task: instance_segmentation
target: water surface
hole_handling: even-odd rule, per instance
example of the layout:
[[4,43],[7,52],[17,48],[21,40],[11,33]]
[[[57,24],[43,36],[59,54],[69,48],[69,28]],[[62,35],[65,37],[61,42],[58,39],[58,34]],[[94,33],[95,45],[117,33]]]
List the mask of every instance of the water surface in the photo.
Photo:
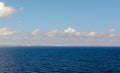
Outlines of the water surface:
[[120,73],[120,47],[0,47],[0,73]]

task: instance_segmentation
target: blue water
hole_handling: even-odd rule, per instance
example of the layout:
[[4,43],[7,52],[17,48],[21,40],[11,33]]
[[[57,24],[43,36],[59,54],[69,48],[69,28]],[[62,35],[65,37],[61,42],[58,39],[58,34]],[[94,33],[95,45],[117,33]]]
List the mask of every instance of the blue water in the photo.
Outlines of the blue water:
[[1,47],[0,50],[0,73],[120,73],[120,47]]

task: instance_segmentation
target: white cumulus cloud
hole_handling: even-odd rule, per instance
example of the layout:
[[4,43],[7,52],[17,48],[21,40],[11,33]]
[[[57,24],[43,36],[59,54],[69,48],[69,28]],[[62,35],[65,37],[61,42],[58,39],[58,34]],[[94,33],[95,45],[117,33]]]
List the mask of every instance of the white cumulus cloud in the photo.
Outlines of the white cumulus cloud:
[[60,36],[58,35],[61,34],[61,31],[57,30],[53,30],[47,33],[45,33],[45,36],[50,37]]
[[89,32],[88,34],[88,38],[89,36],[92,37],[96,37],[97,36],[97,32]]
[[40,30],[38,29],[33,30],[30,34],[30,36],[35,36],[39,34]]
[[0,28],[0,36],[8,36],[12,35],[16,33],[15,31],[9,31],[8,28],[4,27],[5,28]]
[[66,29],[63,31],[66,33],[75,33],[76,31],[76,30],[70,27]]
[[4,2],[0,2],[0,18],[9,16],[15,12],[15,9],[9,6],[5,6],[5,3]]
[[62,37],[60,38],[65,37],[74,37],[81,36],[81,33],[70,27],[68,27],[68,28],[62,31],[60,30],[54,30],[47,33],[46,34],[47,37]]

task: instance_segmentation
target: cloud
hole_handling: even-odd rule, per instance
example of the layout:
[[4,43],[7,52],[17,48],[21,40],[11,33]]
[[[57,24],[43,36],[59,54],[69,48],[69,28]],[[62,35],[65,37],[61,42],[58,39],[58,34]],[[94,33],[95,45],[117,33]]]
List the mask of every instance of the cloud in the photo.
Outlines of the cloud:
[[68,27],[68,28],[62,31],[61,30],[57,30],[57,29],[49,32],[45,34],[45,36],[50,37],[62,37],[60,38],[65,37],[75,37],[80,36],[80,32],[79,32],[74,29],[70,27]]
[[40,30],[38,29],[33,30],[30,34],[30,36],[35,36],[39,34]]
[[45,34],[45,36],[50,37],[55,37],[53,38],[57,37],[61,38],[59,37],[64,38],[104,38],[109,37],[113,38],[119,36],[119,35],[115,33],[115,29],[113,28],[111,29],[107,32],[94,32],[96,31],[92,32],[80,32],[75,30],[77,29],[70,28],[70,27],[62,31],[60,30],[54,30],[49,32]]
[[61,35],[61,31],[57,30],[53,30],[44,34],[46,35],[44,36],[51,37],[59,36],[60,33]]
[[99,34],[96,32],[90,32],[86,35],[89,37],[95,37]]
[[69,27],[63,31],[63,37],[64,35],[67,36],[81,36],[81,32],[75,31],[77,30],[70,27]]
[[[22,38],[25,40],[35,39],[37,35],[41,34],[40,33],[40,30],[37,28],[35,29],[31,32]],[[35,37],[35,38],[34,39],[34,37]]]
[[[2,44],[4,42],[6,45],[6,42],[10,42],[8,44],[10,43],[11,45],[11,41],[15,42],[13,44],[19,43],[17,44],[22,45],[48,45],[46,46],[50,45],[55,46],[55,45],[68,46],[106,46],[110,45],[112,46],[119,45],[120,42],[119,37],[120,39],[119,33],[113,32],[114,31],[110,32],[109,31],[109,30],[105,32],[97,32],[93,31],[89,32],[81,32],[76,30],[76,29],[69,27],[63,30],[58,30],[58,29],[50,31],[51,32],[39,32],[41,31],[37,28],[33,30],[33,31],[29,33],[24,35],[24,31],[22,35],[10,36],[8,35],[12,35],[16,33],[17,32],[11,31],[9,31],[8,28],[4,27],[5,28],[0,28],[0,37],[1,37],[0,40]],[[8,36],[9,37],[5,37],[4,36]],[[2,38],[1,36],[3,36],[3,37]],[[112,29],[113,31],[113,28]]]
[[74,33],[76,32],[76,30],[70,27],[66,29],[65,28],[64,33],[71,33],[69,34]]
[[15,31],[9,31],[8,28],[4,27],[5,28],[0,28],[0,36],[8,36],[12,35],[16,33]]
[[116,30],[114,28],[112,28],[107,32],[114,33]]
[[5,17],[12,15],[15,11],[15,9],[9,6],[5,6],[5,3],[1,2],[0,3],[0,18]]

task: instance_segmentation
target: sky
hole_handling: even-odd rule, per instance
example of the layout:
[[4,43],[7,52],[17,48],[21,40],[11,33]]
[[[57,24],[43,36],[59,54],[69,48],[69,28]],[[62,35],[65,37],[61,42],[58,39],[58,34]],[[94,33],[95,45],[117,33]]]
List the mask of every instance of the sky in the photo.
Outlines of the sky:
[[120,46],[120,0],[29,0],[31,1],[23,0],[0,0],[0,45],[7,45],[26,46]]

